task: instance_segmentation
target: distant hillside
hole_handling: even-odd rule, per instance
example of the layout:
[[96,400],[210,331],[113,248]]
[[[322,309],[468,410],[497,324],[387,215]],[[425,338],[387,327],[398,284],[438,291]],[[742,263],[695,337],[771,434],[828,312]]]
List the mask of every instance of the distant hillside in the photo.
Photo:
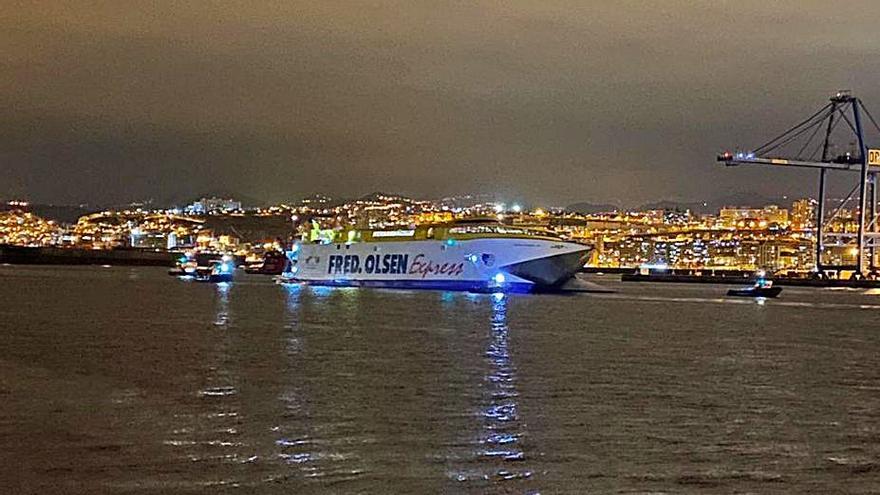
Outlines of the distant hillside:
[[228,234],[239,238],[245,242],[260,242],[273,239],[290,239],[294,232],[294,228],[289,219],[286,215],[258,216],[245,215],[247,216],[209,216],[205,218],[205,225],[219,235]]
[[721,208],[729,206],[758,207],[774,204],[784,207],[788,207],[793,200],[781,198],[773,198],[750,192],[741,192],[701,202],[660,201],[644,204],[638,207],[638,210],[689,210],[696,213],[717,213]]
[[788,206],[794,199],[785,199],[781,197],[770,197],[751,192],[740,192],[735,194],[729,195],[716,199],[715,203],[719,208],[723,206],[748,206],[759,207],[774,204],[781,206]]
[[575,203],[570,205],[565,208],[567,211],[584,214],[608,212],[617,211],[621,209],[620,207],[610,204],[597,204],[585,202],[581,202],[579,203]]
[[[98,210],[100,208],[89,208],[81,206],[63,205],[54,205],[32,204],[22,209],[47,220],[53,220],[60,223],[66,223],[71,224],[76,223],[79,217]],[[0,204],[0,209],[11,209],[4,204]]]
[[641,205],[636,209],[640,211],[655,210],[673,210],[682,211],[689,210],[696,213],[710,213],[718,210],[712,208],[714,203],[690,202],[658,201],[656,202],[648,203]]
[[384,197],[391,197],[400,198],[406,201],[413,201],[413,199],[403,195],[395,193],[390,193],[378,191],[372,193],[361,196],[358,200],[365,201],[378,201]]
[[172,194],[157,199],[151,204],[155,207],[184,207],[204,198],[212,198],[231,199],[240,202],[244,208],[266,206],[268,203],[264,200],[250,196],[241,194],[228,190],[215,190],[211,191],[205,191],[198,194],[184,193]]

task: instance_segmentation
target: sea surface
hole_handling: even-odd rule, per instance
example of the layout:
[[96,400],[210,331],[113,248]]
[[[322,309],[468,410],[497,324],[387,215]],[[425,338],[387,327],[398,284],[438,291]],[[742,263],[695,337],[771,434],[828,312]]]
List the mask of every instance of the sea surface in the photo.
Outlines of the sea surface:
[[618,291],[613,294],[495,296],[448,292],[335,289],[275,285],[269,277],[241,275],[229,286],[182,282],[157,268],[0,266],[0,493],[142,493],[880,493],[880,291],[785,288],[778,300],[731,299],[723,286],[622,283],[611,275],[593,280]]

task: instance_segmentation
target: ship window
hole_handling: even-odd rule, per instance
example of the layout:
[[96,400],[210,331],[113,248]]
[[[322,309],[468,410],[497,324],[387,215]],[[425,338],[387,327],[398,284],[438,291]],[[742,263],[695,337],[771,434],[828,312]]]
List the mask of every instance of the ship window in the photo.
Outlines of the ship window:
[[398,229],[400,230],[382,231],[376,231],[372,232],[372,237],[376,238],[387,237],[412,237],[415,233],[415,229]]
[[533,235],[534,233],[524,229],[516,228],[503,225],[467,225],[450,228],[449,232],[455,234],[505,234],[528,235]]

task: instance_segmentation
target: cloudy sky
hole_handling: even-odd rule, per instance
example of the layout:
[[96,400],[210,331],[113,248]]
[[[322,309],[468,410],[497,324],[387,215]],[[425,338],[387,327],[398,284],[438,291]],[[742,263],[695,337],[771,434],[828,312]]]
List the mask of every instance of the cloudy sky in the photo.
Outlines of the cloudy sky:
[[744,190],[772,196],[813,191],[816,172],[726,168],[715,163],[714,154],[728,147],[757,145],[821,107],[837,89],[850,88],[880,115],[880,8],[875,0],[541,1],[201,1],[13,2],[0,20],[0,196],[61,203],[106,203],[148,198],[168,200],[211,191],[229,191],[274,202],[315,192],[350,197],[379,190],[429,197],[478,192],[496,193],[537,205],[586,201],[629,205],[658,199],[701,200]]

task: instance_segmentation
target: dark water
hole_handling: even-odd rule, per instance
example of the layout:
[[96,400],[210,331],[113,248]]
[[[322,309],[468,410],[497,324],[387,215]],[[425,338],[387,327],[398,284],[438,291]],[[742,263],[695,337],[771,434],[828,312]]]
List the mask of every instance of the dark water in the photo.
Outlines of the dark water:
[[160,269],[0,267],[0,488],[1,493],[612,493],[877,493],[880,485],[880,296],[864,292],[786,288],[778,301],[724,299],[721,287],[606,283],[620,290],[612,295],[498,297],[455,293],[280,287],[266,278],[241,276],[231,287],[179,282]]

